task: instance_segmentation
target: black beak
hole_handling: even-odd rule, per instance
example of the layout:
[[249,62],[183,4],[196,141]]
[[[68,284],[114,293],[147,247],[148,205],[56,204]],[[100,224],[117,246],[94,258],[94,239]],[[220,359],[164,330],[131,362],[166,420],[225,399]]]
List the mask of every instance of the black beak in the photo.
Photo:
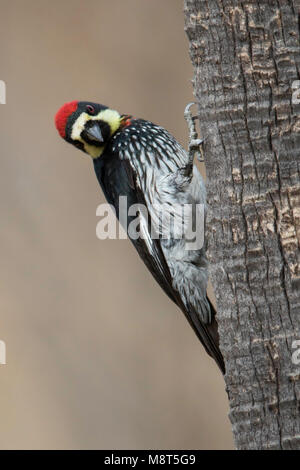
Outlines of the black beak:
[[86,134],[90,140],[94,141],[98,143],[104,143],[103,135],[102,135],[99,123],[95,121],[89,128],[85,130]]

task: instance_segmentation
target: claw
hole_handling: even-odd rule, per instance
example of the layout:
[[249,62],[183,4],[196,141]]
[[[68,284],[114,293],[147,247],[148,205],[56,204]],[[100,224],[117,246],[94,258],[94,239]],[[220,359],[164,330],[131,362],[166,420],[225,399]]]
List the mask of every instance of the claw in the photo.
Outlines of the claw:
[[189,147],[190,145],[190,148],[200,147],[204,141],[204,139],[196,139],[192,141],[191,140]]
[[195,102],[191,102],[187,104],[185,109],[184,114],[185,116],[190,113],[190,109],[192,105],[196,104]]
[[198,117],[193,115],[192,117],[190,107],[197,103],[191,102],[186,107],[184,112],[184,116],[187,122],[189,130],[189,146],[188,151],[189,159],[191,164],[193,164],[195,153],[199,162],[204,162],[202,147],[199,147],[203,144],[203,139],[198,139],[198,134],[197,134],[195,122]]

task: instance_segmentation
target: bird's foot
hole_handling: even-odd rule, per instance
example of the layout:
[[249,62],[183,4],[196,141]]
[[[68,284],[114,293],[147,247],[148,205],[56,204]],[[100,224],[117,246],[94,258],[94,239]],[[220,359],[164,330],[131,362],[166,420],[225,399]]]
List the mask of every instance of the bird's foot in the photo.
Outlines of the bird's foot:
[[186,107],[184,112],[184,116],[189,128],[189,141],[188,152],[190,163],[193,163],[195,154],[199,162],[203,162],[204,160],[202,145],[205,139],[199,139],[197,134],[195,122],[198,117],[196,116],[192,116],[190,109],[195,103],[191,101]]

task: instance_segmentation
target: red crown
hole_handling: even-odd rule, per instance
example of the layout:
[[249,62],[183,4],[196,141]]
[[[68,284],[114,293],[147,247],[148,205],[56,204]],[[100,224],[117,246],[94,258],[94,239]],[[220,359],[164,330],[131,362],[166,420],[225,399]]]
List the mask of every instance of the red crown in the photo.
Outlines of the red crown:
[[61,137],[65,138],[66,134],[66,127],[67,121],[70,115],[77,110],[78,102],[79,101],[71,101],[73,102],[66,103],[59,109],[55,116],[55,124],[58,131],[61,136]]

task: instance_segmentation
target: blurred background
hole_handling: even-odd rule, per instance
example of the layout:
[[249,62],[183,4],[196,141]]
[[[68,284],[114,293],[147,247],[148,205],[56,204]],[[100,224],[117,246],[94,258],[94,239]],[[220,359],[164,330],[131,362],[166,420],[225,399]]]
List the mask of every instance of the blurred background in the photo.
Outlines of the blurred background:
[[193,97],[191,81],[193,75],[185,33],[182,0],[25,0],[0,0],[0,48],[1,58],[0,79],[7,83],[7,105],[0,104],[1,170],[0,200],[1,210],[1,312],[0,339],[7,343],[7,365],[0,366],[0,449],[91,449],[229,449],[233,447],[223,380],[215,364],[206,354],[182,314],[163,292],[149,274],[128,240],[97,240],[96,235],[96,207],[104,200],[89,158],[59,138],[53,123],[54,114],[64,102],[76,99],[100,102],[120,111],[151,120],[167,128],[183,145],[187,143],[187,129],[183,116],[184,107]]

